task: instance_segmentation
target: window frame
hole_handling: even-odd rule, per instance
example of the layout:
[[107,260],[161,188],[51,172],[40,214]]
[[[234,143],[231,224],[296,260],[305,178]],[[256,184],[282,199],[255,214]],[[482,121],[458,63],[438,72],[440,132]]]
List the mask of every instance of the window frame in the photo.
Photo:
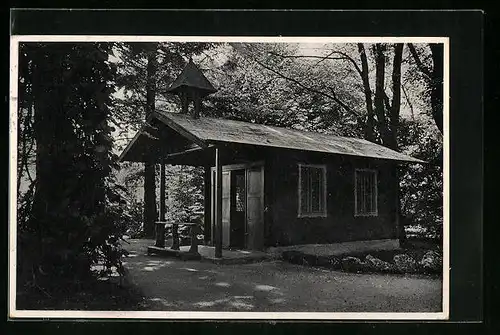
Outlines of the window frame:
[[[298,207],[297,218],[327,218],[327,164],[312,164],[298,163],[298,194]],[[302,175],[302,168],[314,168],[321,169],[322,173],[322,183],[323,191],[321,195],[323,198],[323,208],[321,212],[312,212],[304,213],[302,210]]]
[[[378,169],[360,168],[356,168],[354,174],[354,217],[378,217],[378,180]],[[375,206],[375,211],[368,213],[359,213],[358,206],[358,172],[372,172],[374,176]]]

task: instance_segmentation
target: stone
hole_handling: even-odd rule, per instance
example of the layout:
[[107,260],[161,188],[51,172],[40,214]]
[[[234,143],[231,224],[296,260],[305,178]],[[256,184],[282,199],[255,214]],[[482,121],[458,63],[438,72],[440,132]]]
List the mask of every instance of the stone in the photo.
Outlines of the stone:
[[367,255],[365,258],[365,262],[370,269],[374,271],[386,272],[390,272],[394,269],[393,265],[388,262],[379,259],[371,255]]
[[302,265],[309,266],[316,266],[317,264],[317,258],[315,255],[307,254],[304,253],[302,259]]
[[406,254],[399,254],[394,256],[394,263],[396,267],[396,268],[399,272],[408,273],[413,273],[417,271],[417,262],[410,256]]
[[340,259],[334,256],[317,256],[316,263],[317,266],[325,267],[333,269],[340,269],[341,267],[341,263]]
[[359,258],[355,257],[348,256],[348,257],[343,258],[341,262],[343,270],[349,272],[358,272],[364,270],[366,266]]
[[282,256],[283,260],[287,261],[293,264],[301,264],[303,263],[304,255],[303,253],[298,251],[293,250],[283,251]]
[[435,273],[443,271],[442,270],[442,256],[437,252],[432,250],[428,250],[424,255],[419,263],[419,264],[423,269],[424,271],[429,272]]

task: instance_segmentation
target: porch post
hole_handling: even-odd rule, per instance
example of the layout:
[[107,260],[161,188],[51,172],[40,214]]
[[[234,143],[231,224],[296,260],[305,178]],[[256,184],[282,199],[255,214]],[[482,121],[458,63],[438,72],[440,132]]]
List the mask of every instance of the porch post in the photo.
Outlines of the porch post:
[[215,168],[216,172],[215,185],[215,221],[215,232],[214,236],[215,244],[215,258],[222,258],[222,167],[221,152],[220,148],[215,148]]
[[205,166],[204,169],[204,241],[206,246],[211,242],[213,245],[213,241],[210,241],[212,236],[211,232],[212,228],[212,224],[211,219],[212,215],[211,198],[212,189],[211,180],[211,166]]
[[[160,205],[159,203],[160,221],[165,223],[166,215],[165,197],[166,187],[166,175],[165,165],[163,161],[160,162]],[[165,247],[165,236],[164,223],[156,224],[156,246],[161,248]]]
[[175,250],[180,250],[180,246],[178,230],[178,223],[177,225],[174,221],[171,228],[172,230],[172,244],[170,249]]

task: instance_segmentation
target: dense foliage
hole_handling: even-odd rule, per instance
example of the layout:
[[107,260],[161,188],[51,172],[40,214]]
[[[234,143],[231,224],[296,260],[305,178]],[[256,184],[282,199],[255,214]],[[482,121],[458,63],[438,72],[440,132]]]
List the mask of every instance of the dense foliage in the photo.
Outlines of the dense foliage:
[[417,236],[442,239],[443,211],[443,148],[442,137],[436,128],[422,122],[408,121],[402,123],[400,130],[401,141],[412,156],[424,160],[426,164],[412,164],[402,167],[400,184],[401,190],[401,210],[408,226],[414,226],[410,228]]
[[201,223],[204,209],[203,204],[203,180],[204,174],[203,169],[195,167],[185,166],[171,166],[168,170],[167,179],[169,182],[168,192],[169,196],[167,202],[167,221],[180,222],[197,222]]
[[92,276],[95,265],[100,265],[102,274],[108,274],[114,269],[121,271],[121,250],[119,242],[124,228],[124,206],[120,188],[115,185],[113,170],[118,168],[115,156],[112,151],[113,143],[109,109],[116,68],[108,61],[109,45],[96,43],[27,43],[20,46],[20,94],[19,115],[27,115],[26,108],[32,113],[20,126],[19,133],[24,135],[29,129],[32,145],[36,148],[34,180],[19,202],[18,235],[19,279],[23,285],[29,279],[32,284],[48,286],[66,278],[74,282]]

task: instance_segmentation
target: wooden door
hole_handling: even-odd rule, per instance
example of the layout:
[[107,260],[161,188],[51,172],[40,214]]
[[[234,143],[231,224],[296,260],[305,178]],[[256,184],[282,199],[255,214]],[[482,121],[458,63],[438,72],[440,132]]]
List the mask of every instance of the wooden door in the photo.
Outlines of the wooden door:
[[[231,184],[230,176],[230,171],[223,171],[222,176],[222,243],[223,247],[229,247],[230,241],[230,223],[231,203],[230,190]],[[211,236],[212,246],[215,242],[216,222],[215,205],[216,193],[215,195],[216,173],[212,167],[212,177],[211,190],[212,194],[211,203]]]
[[223,247],[230,247],[230,225],[231,203],[231,175],[230,171],[226,171],[222,173],[222,243]]
[[264,246],[264,173],[263,166],[256,166],[247,168],[247,209],[246,213],[247,217],[247,248],[253,250],[262,250]]

